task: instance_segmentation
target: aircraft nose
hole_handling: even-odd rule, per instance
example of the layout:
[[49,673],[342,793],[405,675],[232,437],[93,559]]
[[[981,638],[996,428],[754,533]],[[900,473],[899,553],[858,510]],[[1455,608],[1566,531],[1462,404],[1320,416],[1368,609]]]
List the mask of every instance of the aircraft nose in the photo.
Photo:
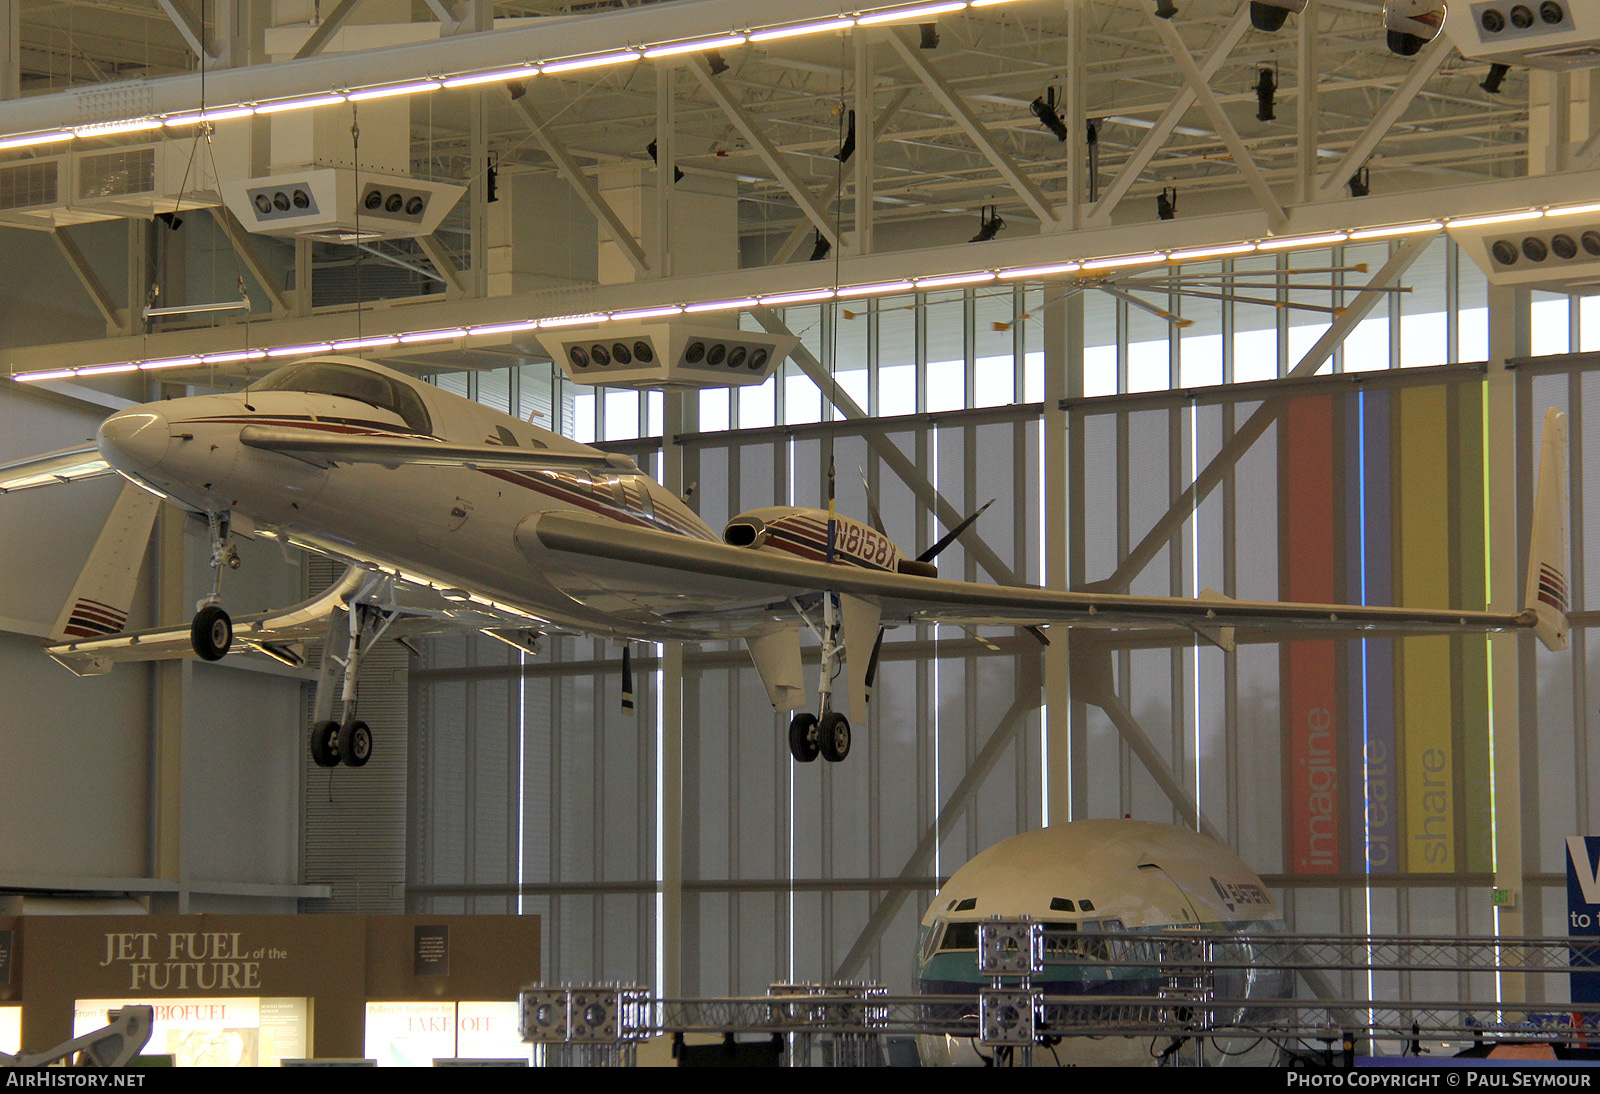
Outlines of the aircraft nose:
[[97,435],[101,454],[114,466],[129,473],[153,469],[165,458],[170,440],[169,424],[165,416],[157,410],[141,407],[119,412],[103,422]]

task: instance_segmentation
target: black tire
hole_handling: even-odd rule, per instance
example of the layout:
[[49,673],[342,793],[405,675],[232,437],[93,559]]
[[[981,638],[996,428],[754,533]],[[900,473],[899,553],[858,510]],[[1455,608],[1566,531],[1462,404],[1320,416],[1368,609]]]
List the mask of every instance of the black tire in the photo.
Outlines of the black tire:
[[208,605],[197,612],[191,623],[191,644],[196,654],[203,660],[214,662],[222,659],[230,651],[233,633],[230,619],[227,613],[215,605]]
[[820,752],[817,731],[818,722],[815,716],[804,711],[795,715],[791,721],[789,729],[789,745],[792,756],[797,762],[808,763],[814,761]]
[[818,733],[821,755],[828,763],[839,763],[848,756],[851,746],[851,730],[848,720],[841,714],[831,711],[824,714],[818,726]]
[[355,767],[365,766],[372,756],[373,738],[372,733],[367,723],[358,720],[350,723],[341,728],[338,733],[338,760],[346,766]]
[[309,737],[310,754],[315,764],[320,767],[333,767],[338,765],[340,761],[339,743],[340,729],[339,722],[325,721],[313,725]]

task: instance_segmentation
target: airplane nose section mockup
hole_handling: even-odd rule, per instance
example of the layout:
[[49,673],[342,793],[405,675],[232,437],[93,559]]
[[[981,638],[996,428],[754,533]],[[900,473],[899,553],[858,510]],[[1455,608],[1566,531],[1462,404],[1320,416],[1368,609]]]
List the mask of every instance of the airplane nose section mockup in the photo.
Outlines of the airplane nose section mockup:
[[119,470],[132,474],[154,469],[165,459],[171,439],[168,420],[161,412],[141,407],[118,412],[103,422],[98,433],[99,449],[108,462]]

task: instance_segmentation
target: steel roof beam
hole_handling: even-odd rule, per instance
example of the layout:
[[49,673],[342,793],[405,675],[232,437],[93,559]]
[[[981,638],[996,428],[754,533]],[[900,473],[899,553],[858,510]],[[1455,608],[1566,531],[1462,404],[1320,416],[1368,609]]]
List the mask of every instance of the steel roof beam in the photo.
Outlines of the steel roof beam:
[[328,13],[306,41],[294,55],[294,59],[303,59],[320,53],[333,36],[339,31],[362,0],[340,0],[333,10]]
[[[1087,226],[1109,225],[1114,210],[1171,135],[1196,98],[1193,88],[1186,84],[1172,99],[1131,155],[1106,191],[1090,210],[1085,220]],[[1201,81],[1207,85],[1228,58],[1249,27],[1249,6],[1242,4],[1199,70]]]
[[1211,90],[1171,21],[1158,17],[1153,9],[1147,13],[1148,19],[1168,48],[1169,54],[1177,65],[1188,88],[1201,105],[1262,209],[1273,231],[1279,231],[1287,221],[1286,215],[1216,97]]
[[686,65],[713,100],[756,151],[762,161],[774,175],[812,224],[835,246],[839,245],[837,224],[827,211],[825,205],[794,172],[782,153],[765,134],[752,116],[726,92],[701,59],[692,56]]
[[1371,155],[1379,143],[1417,96],[1426,82],[1436,73],[1453,48],[1448,36],[1441,34],[1416,56],[1409,74],[1334,168],[1321,178],[1317,192],[1318,199],[1325,200],[1338,197],[1340,189]]
[[886,37],[905,63],[949,113],[994,169],[1044,225],[1057,224],[1058,218],[1052,202],[1018,167],[1008,154],[998,145],[983,124],[954,90],[898,32],[892,32]]

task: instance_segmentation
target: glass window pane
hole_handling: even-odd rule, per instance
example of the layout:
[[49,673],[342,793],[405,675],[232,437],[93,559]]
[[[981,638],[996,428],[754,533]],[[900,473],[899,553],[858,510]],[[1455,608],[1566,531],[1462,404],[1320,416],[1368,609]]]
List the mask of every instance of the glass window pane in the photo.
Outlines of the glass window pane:
[[593,443],[596,438],[595,425],[598,400],[593,390],[574,394],[573,405],[572,438],[580,443],[588,444]]
[[1569,351],[1569,297],[1535,290],[1532,295],[1531,342],[1531,351],[1534,356],[1565,353]]
[[698,430],[704,432],[715,432],[730,429],[730,389],[724,388],[702,389],[699,395],[699,415]]
[[776,380],[776,374],[759,386],[738,388],[739,429],[771,427],[776,424],[775,399]]
[[633,439],[639,436],[639,392],[631,389],[605,389],[605,440]]

